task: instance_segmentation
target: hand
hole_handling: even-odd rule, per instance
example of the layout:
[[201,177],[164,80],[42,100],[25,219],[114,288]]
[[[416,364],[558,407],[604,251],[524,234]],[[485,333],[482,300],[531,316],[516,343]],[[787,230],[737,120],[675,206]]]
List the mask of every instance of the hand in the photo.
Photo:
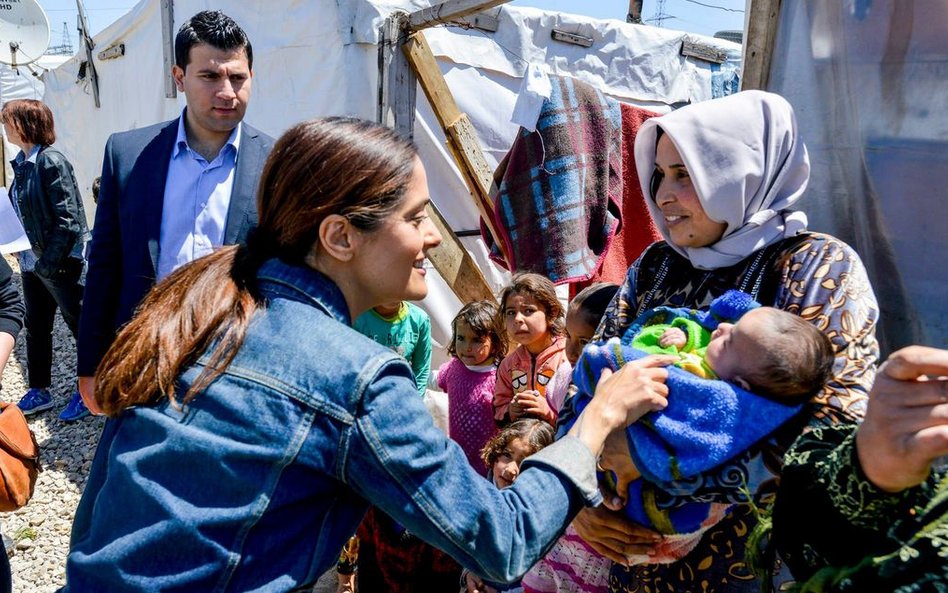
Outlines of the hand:
[[[616,563],[625,566],[629,565],[629,556],[654,554],[654,547],[661,539],[661,535],[656,532],[630,521],[619,513],[601,505],[597,507],[586,507],[577,515],[572,524],[579,536],[589,544],[595,551]],[[606,500],[614,500],[609,496]]]
[[355,573],[345,575],[343,574],[337,573],[337,593],[354,593],[355,589]]
[[[948,378],[948,351],[918,346],[913,346],[894,352],[880,368],[870,395],[867,413],[856,434],[856,445],[858,460],[867,478],[880,489],[890,492],[897,492],[920,484],[929,476],[932,461],[948,453]],[[929,379],[928,374],[939,378]]]
[[545,397],[535,390],[528,390],[520,393],[516,396],[520,415],[541,418],[546,418],[551,415],[551,410]]
[[514,421],[518,420],[520,417],[524,415],[524,410],[521,404],[520,393],[515,393],[512,398],[510,404],[508,408],[508,414],[511,420]]
[[100,416],[104,414],[94,397],[95,389],[95,378],[88,376],[78,377],[78,388],[83,401],[83,402],[93,415]]
[[677,348],[684,347],[687,343],[687,336],[684,331],[679,328],[673,327],[665,330],[659,340],[659,345],[663,347],[675,346]]
[[649,412],[663,409],[667,404],[668,388],[664,383],[667,378],[667,370],[663,367],[674,362],[677,357],[666,355],[653,355],[627,363],[614,374],[607,369],[603,370],[593,398],[577,419],[568,434],[581,440],[598,459],[605,440],[614,429],[623,428]]
[[497,590],[492,587],[485,585],[482,579],[473,573],[467,570],[463,570],[462,581],[465,586],[461,589],[461,593],[497,593]]

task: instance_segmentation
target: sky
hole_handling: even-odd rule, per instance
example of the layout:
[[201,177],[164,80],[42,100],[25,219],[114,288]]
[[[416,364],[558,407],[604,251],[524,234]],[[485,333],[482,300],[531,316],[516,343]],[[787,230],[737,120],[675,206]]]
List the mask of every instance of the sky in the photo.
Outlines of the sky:
[[[664,0],[664,13],[666,17],[661,25],[667,28],[711,35],[720,30],[739,30],[743,28],[745,0]],[[628,9],[628,0],[512,0],[513,5],[537,7],[599,18],[624,20]],[[76,0],[39,0],[49,19],[51,31],[51,45],[59,45],[63,43],[64,22],[74,48],[78,45]],[[84,5],[93,35],[107,27],[137,4],[137,0],[84,0]],[[648,24],[656,24],[655,19],[661,0],[644,0],[643,17]]]

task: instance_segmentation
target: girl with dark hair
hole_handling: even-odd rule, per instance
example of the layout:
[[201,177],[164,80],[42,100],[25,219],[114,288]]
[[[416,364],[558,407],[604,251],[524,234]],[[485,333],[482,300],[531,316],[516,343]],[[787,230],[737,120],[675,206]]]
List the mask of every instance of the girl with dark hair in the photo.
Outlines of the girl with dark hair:
[[504,358],[499,367],[493,402],[495,419],[500,425],[526,417],[540,418],[552,424],[556,423],[558,409],[549,403],[547,388],[560,366],[568,364],[565,354],[564,323],[564,309],[557,297],[553,283],[545,277],[531,273],[516,274],[501,294],[498,324],[505,328],[508,340],[518,346]]
[[[53,408],[54,404],[49,388],[51,383],[53,321],[58,308],[72,335],[76,339],[83,290],[82,279],[85,262],[84,246],[89,234],[83,204],[70,162],[52,144],[56,141],[52,111],[40,101],[25,99],[7,102],[0,111],[0,117],[9,141],[21,149],[12,162],[14,178],[11,190],[11,201],[22,222],[32,248],[19,254],[23,292],[26,306],[27,358],[29,389],[17,403],[25,415],[30,415]],[[65,422],[79,420],[90,413],[75,390],[60,416]]]
[[594,461],[610,431],[664,405],[665,358],[655,358],[607,377],[569,435],[527,461],[515,487],[499,492],[469,466],[461,449],[436,428],[417,393],[409,365],[395,353],[352,330],[350,319],[376,305],[426,296],[424,259],[441,238],[425,212],[429,201],[425,171],[412,145],[378,124],[347,118],[326,118],[297,124],[276,143],[263,172],[258,198],[259,226],[244,246],[225,247],[174,271],[147,296],[137,316],[122,330],[98,369],[96,400],[109,416],[75,517],[64,591],[169,591],[286,592],[308,588],[329,567],[371,503],[420,538],[448,552],[462,564],[499,582],[519,579],[583,504],[598,503]]
[[496,431],[492,402],[496,380],[497,366],[506,349],[506,343],[497,327],[497,305],[489,301],[475,301],[464,306],[452,322],[452,338],[447,351],[453,358],[438,370],[436,380],[438,388],[448,394],[449,436],[460,444],[472,466],[481,475],[486,474],[487,469],[480,455],[481,450]]

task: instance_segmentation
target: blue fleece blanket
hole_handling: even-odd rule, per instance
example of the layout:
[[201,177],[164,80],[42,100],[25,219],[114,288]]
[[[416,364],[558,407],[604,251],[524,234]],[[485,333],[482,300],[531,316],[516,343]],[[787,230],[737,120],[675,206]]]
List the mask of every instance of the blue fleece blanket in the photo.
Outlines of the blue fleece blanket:
[[[630,453],[638,469],[647,480],[672,491],[675,481],[709,471],[745,451],[800,411],[803,405],[788,405],[756,395],[726,381],[704,379],[675,367],[670,367],[667,383],[669,390],[668,406],[662,411],[648,414],[627,428]],[[603,368],[618,369],[627,362],[648,355],[628,345],[636,333],[648,323],[663,322],[675,316],[689,316],[711,332],[723,321],[736,321],[743,313],[759,306],[745,293],[731,290],[715,300],[707,311],[661,307],[645,312],[634,321],[621,340],[614,338],[603,344],[591,344],[586,347],[574,370],[574,382],[579,390],[576,397],[589,399],[594,391]]]

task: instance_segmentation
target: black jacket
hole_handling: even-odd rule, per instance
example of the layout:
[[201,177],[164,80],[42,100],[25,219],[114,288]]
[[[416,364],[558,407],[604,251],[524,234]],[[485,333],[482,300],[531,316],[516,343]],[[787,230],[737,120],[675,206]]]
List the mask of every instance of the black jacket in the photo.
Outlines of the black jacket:
[[62,153],[51,147],[42,147],[36,156],[35,163],[24,161],[20,163],[12,162],[18,207],[27,236],[38,259],[34,272],[43,277],[52,278],[61,271],[77,244],[87,239],[88,231],[84,209],[72,166]]

